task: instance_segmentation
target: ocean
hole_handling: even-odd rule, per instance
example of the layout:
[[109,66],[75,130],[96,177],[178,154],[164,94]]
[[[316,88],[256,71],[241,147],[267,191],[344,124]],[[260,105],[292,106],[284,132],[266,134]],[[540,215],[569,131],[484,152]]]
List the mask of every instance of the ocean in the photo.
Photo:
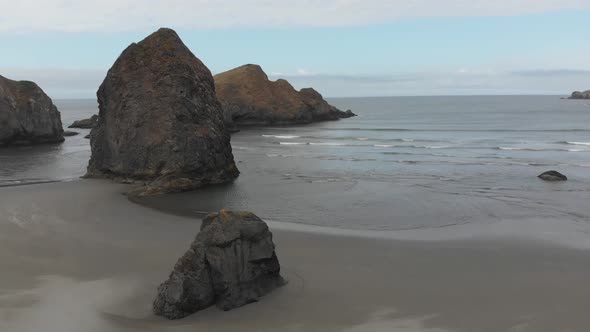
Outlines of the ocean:
[[[328,100],[339,108],[352,110],[360,116],[354,118],[302,126],[247,128],[232,136],[233,151],[241,175],[233,184],[211,187],[198,191],[147,198],[139,202],[175,214],[201,216],[206,212],[227,208],[252,211],[266,220],[295,226],[310,226],[336,230],[357,230],[377,232],[422,229],[452,229],[451,233],[502,225],[501,229],[509,233],[540,228],[545,232],[564,232],[565,237],[590,231],[590,208],[586,205],[590,198],[590,106],[588,101],[561,100],[558,96],[470,96],[466,97],[419,97],[335,98]],[[0,149],[0,186],[19,185],[42,182],[74,180],[83,175],[90,155],[89,141],[83,138],[90,130],[72,129],[82,134],[68,138],[60,145]],[[65,128],[75,120],[97,113],[96,101],[90,100],[56,100]],[[563,183],[548,183],[536,178],[540,173],[554,169],[566,174],[571,180]]]

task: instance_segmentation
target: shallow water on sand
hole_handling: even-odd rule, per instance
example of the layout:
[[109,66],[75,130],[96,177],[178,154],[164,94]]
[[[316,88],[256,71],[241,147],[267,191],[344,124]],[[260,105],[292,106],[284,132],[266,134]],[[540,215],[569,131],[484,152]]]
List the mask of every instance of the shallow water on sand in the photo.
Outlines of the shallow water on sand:
[[474,239],[469,240],[420,242],[371,239],[353,236],[329,236],[304,232],[285,232],[271,224],[283,275],[290,283],[256,302],[226,313],[212,308],[178,321],[168,321],[152,315],[151,306],[159,283],[165,280],[177,259],[187,250],[200,225],[199,220],[166,214],[131,203],[121,194],[130,187],[97,180],[83,180],[70,182],[0,188],[0,332],[151,332],[234,331],[257,332],[291,331],[330,332],[356,331],[439,332],[507,331],[540,332],[568,331],[586,332],[590,323],[586,308],[590,305],[590,290],[586,285],[590,276],[589,251],[561,248],[544,242]]
[[[145,199],[139,203],[192,218],[166,214],[134,204],[121,195],[130,187],[104,181],[88,180],[12,187],[17,184],[74,179],[83,174],[90,154],[85,130],[61,145],[0,150],[0,332],[198,331],[395,331],[406,332],[587,331],[590,321],[585,309],[590,305],[588,251],[551,246],[551,241],[589,250],[590,210],[586,205],[590,196],[590,107],[583,102],[559,100],[555,97],[436,97],[408,98],[332,99],[333,103],[361,114],[356,118],[306,126],[246,129],[231,138],[241,175],[235,183],[193,192]],[[172,323],[153,316],[150,307],[158,283],[165,279],[177,258],[185,251],[200,227],[196,216],[224,207],[251,210],[270,222],[282,268],[289,284],[255,303],[228,313],[212,309]],[[97,112],[94,101],[57,101],[65,125]],[[545,183],[535,176],[553,167],[571,177],[566,183]],[[410,240],[463,240],[418,242],[381,240],[386,239]],[[495,238],[490,240],[472,236],[478,234]]]
[[79,135],[65,138],[67,140],[62,144],[7,148],[0,149],[0,186],[5,186],[54,181],[60,181],[78,178],[85,173],[90,154],[89,140],[84,137],[90,133],[90,129],[66,128],[74,122],[98,113],[98,107],[96,102],[92,100],[57,100],[54,101],[61,113],[62,122],[64,129],[80,133]]
[[[331,101],[343,108],[351,108],[361,115],[356,118],[306,126],[245,129],[231,137],[234,151],[242,176],[232,185],[215,187],[196,192],[143,199],[143,203],[171,212],[196,215],[224,207],[252,210],[269,220],[342,229],[389,231],[421,229],[450,229],[454,232],[482,227],[495,227],[494,231],[510,233],[522,228],[522,233],[535,232],[567,233],[568,238],[589,226],[590,212],[585,203],[590,197],[590,105],[551,97],[524,97],[442,97],[338,99]],[[537,179],[537,175],[549,169],[556,169],[568,175],[571,180],[564,183],[547,183]]]
[[[421,97],[332,99],[334,104],[344,109],[352,108],[360,116],[335,122],[325,122],[304,126],[248,128],[232,136],[232,145],[241,175],[235,183],[194,192],[146,199],[141,202],[174,213],[197,215],[224,207],[254,211],[267,220],[344,229],[375,230],[437,229],[465,225],[503,225],[508,220],[551,226],[551,231],[584,227],[590,222],[590,209],[585,205],[590,197],[590,106],[584,102],[560,99],[554,96],[480,96],[476,97]],[[68,139],[62,145],[0,150],[0,185],[40,181],[72,179],[83,175],[89,156],[88,140],[83,138],[88,130],[78,130],[82,134]],[[96,112],[96,103],[92,101],[58,101],[65,127],[74,120],[87,117]],[[564,183],[546,183],[535,177],[548,169],[557,169],[572,179]]]

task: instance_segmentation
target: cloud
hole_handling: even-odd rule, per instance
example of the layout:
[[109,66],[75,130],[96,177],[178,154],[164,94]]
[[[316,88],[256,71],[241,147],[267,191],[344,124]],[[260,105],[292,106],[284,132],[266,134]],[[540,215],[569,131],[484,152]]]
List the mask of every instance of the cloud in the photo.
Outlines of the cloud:
[[[294,87],[299,89],[305,87],[312,86],[326,96],[350,97],[369,96],[402,96],[425,95],[486,95],[537,94],[566,95],[575,90],[586,89],[590,86],[590,71],[570,69],[554,70],[508,70],[504,71],[485,68],[475,69],[464,68],[454,71],[449,70],[422,72],[395,73],[387,75],[342,75],[318,74],[303,76],[295,74],[287,75],[271,75],[271,79],[284,78],[290,81]],[[538,74],[548,75],[540,81]]]
[[[537,70],[532,69],[514,70],[502,70],[463,68],[463,70],[418,71],[383,74],[345,74],[313,73],[307,72],[303,75],[298,71],[289,74],[281,73],[272,73],[269,77],[273,80],[281,78],[287,79],[295,88],[313,87],[325,96],[332,97],[397,96],[434,95],[471,95],[538,94],[568,95],[575,90],[586,90],[590,88],[590,71],[573,69]],[[32,80],[39,84],[49,96],[55,99],[70,98],[95,98],[97,89],[106,75],[106,70],[94,69],[38,69],[0,68],[0,73],[9,78],[17,80]]]
[[314,74],[310,72],[310,71],[306,69],[301,69],[301,68],[297,70],[297,75],[302,76],[310,76],[314,75]]
[[590,70],[576,69],[534,69],[532,70],[519,70],[511,72],[515,75],[537,77],[553,77],[574,76],[579,76],[590,77]]
[[318,73],[302,75],[299,72],[291,74],[285,73],[271,73],[270,78],[274,80],[281,78],[288,80],[296,80],[303,81],[307,80],[322,81],[335,81],[360,83],[364,82],[377,83],[410,82],[415,82],[427,79],[433,76],[432,74],[415,72],[403,73],[399,73],[388,75],[384,74],[378,75],[356,74],[316,74]]
[[94,98],[98,89],[106,74],[106,70],[94,69],[37,68],[0,68],[0,73],[6,77],[15,80],[27,80],[36,82],[51,98]]
[[275,27],[328,26],[341,26],[383,23],[405,18],[430,17],[486,16],[500,16],[530,14],[561,10],[590,10],[590,0],[431,0],[281,0],[103,0],[99,1],[77,0],[0,0],[0,32],[26,32],[45,31],[90,32],[144,30],[162,26],[177,28]]

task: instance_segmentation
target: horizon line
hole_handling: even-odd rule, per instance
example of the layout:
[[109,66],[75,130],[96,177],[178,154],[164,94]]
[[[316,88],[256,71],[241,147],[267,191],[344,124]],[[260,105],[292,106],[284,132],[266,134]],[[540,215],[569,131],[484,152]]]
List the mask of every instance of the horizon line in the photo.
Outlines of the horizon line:
[[[401,98],[424,97],[495,97],[524,96],[547,96],[562,97],[572,95],[570,94],[508,94],[460,94],[452,95],[454,94],[444,95],[385,95],[363,96],[324,96],[324,98],[331,99],[349,99],[372,98]],[[73,98],[62,97],[58,98],[52,98],[52,100],[94,100],[97,98]]]

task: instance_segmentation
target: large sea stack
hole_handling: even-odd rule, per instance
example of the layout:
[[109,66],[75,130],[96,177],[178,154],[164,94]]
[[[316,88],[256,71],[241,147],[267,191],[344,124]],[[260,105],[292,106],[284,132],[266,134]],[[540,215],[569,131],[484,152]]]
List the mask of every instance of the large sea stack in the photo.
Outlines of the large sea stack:
[[213,77],[208,69],[184,44],[173,30],[162,28],[138,43],[131,44],[120,56],[109,71],[98,91],[99,113],[98,123],[91,132],[91,143],[92,155],[89,163],[87,177],[106,177],[125,182],[137,182],[145,184],[143,188],[136,191],[137,196],[189,190],[209,184],[230,182],[240,174],[235,165],[230,142],[230,137],[224,126],[221,107],[216,97]]
[[257,301],[260,297],[285,284],[285,280],[280,276],[280,267],[271,233],[265,222],[251,212],[234,212],[222,209],[219,213],[210,214],[204,219],[199,233],[187,252],[179,259],[168,279],[158,287],[158,293],[153,305],[154,313],[170,319],[179,319],[215,304],[219,308],[226,311]]
[[52,101],[36,83],[28,81],[16,81],[0,76],[0,146],[19,145],[27,145],[49,143],[58,143],[64,141],[63,131],[60,113]]
[[303,124],[310,123],[316,121],[335,120],[355,116],[351,111],[344,112],[327,103],[319,93],[313,89],[309,88],[298,91],[287,81],[283,79],[271,81],[259,65],[248,64],[214,76],[218,98],[223,106],[226,123],[241,125]]

